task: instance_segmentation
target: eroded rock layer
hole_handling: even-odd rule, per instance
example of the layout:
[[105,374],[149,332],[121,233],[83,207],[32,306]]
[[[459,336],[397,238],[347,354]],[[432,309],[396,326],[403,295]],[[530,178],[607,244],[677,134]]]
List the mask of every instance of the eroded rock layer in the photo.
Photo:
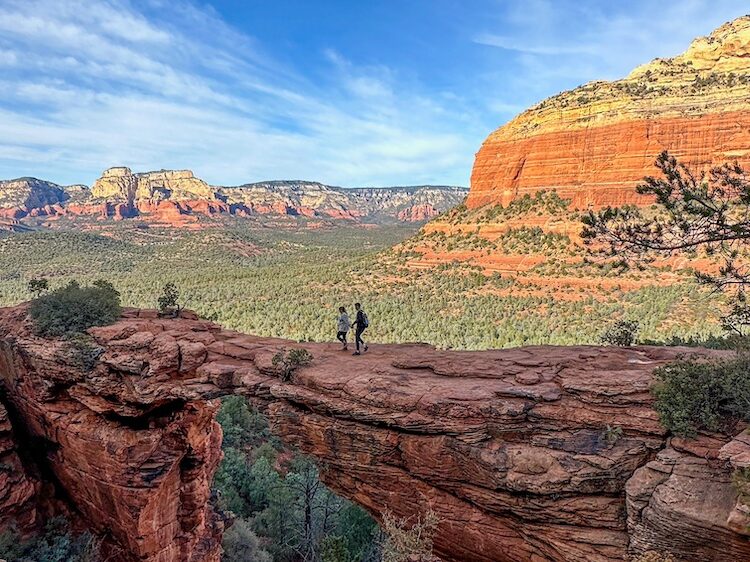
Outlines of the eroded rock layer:
[[471,209],[492,203],[506,205],[515,198],[542,190],[554,189],[577,209],[646,202],[635,194],[634,187],[645,176],[655,174],[654,160],[661,151],[669,150],[685,162],[701,168],[734,160],[745,166],[750,165],[750,16],[744,16],[719,28],[708,37],[696,39],[684,54],[671,59],[659,59],[637,68],[627,78],[613,82],[593,82],[550,98],[526,111],[490,135],[477,153],[467,203]]
[[[696,442],[670,439],[659,425],[649,390],[653,368],[690,350],[677,348],[534,347],[482,352],[448,352],[421,345],[383,345],[356,359],[327,344],[300,344],[239,334],[190,316],[180,319],[158,319],[153,311],[130,311],[115,325],[90,330],[103,353],[93,371],[82,373],[66,343],[44,341],[31,334],[24,306],[0,311],[0,379],[27,432],[47,442],[45,462],[75,508],[95,531],[110,530],[124,560],[155,561],[218,560],[222,521],[209,505],[209,486],[220,455],[220,431],[214,422],[215,398],[230,393],[242,394],[266,410],[273,430],[286,442],[319,459],[324,482],[378,516],[386,509],[405,517],[433,508],[441,520],[435,551],[445,561],[587,561],[626,560],[628,555],[653,550],[672,553],[678,560],[727,562],[750,558],[749,514],[730,482],[733,469],[750,465],[750,438],[743,434],[733,440],[709,435]],[[291,381],[282,383],[271,359],[281,348],[306,347],[314,356],[312,364],[296,371]]]
[[47,222],[64,217],[74,220],[78,217],[89,216],[104,220],[108,219],[121,220],[138,217],[151,223],[173,226],[185,226],[205,217],[246,217],[258,215],[286,216],[328,219],[423,222],[463,201],[467,192],[466,188],[447,186],[424,186],[344,189],[315,182],[295,181],[271,181],[231,187],[211,186],[188,170],[165,170],[135,173],[125,166],[106,169],[90,188],[81,185],[63,186],[33,178],[21,178],[14,180],[0,180],[0,222],[23,221],[35,224],[40,222],[31,219],[42,218]]

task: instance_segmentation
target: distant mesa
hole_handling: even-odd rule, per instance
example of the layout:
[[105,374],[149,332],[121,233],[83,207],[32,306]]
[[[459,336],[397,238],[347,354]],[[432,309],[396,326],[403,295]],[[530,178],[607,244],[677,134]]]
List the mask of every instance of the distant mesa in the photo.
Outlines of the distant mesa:
[[465,188],[449,186],[425,186],[345,189],[315,182],[295,181],[274,181],[244,184],[236,187],[214,186],[197,177],[189,170],[164,170],[136,173],[126,167],[110,167],[89,187],[81,185],[63,186],[34,178],[0,181],[0,228],[14,221],[26,222],[36,217],[55,219],[64,216],[72,217],[88,215],[102,219],[122,220],[137,217],[156,223],[168,225],[195,223],[200,217],[225,216],[248,217],[258,215],[268,215],[351,220],[392,220],[415,222],[426,221],[462,202],[468,192]]
[[582,208],[645,202],[633,192],[635,184],[645,176],[654,174],[654,159],[665,148],[682,160],[700,167],[736,159],[741,165],[750,166],[750,15],[721,26],[710,35],[695,40],[684,54],[670,59],[658,59],[637,68],[626,78],[613,82],[595,81],[545,100],[524,112],[491,134],[477,152],[467,204],[470,209],[497,203],[504,205],[526,194],[533,196],[538,190],[556,190],[561,198],[570,199],[572,208]]

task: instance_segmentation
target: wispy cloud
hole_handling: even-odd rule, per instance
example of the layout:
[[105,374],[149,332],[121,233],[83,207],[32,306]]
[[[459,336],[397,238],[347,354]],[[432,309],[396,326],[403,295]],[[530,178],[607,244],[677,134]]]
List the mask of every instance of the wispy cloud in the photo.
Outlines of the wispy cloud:
[[358,67],[333,50],[319,55],[329,63],[330,80],[323,86],[272,58],[253,38],[231,28],[210,9],[187,3],[169,3],[169,19],[158,8],[148,14],[125,0],[11,0],[0,3],[0,65],[16,69],[0,78],[0,174],[34,173],[63,181],[92,181],[104,166],[124,164],[141,170],[162,167],[191,167],[214,183],[237,183],[265,178],[305,177],[343,185],[449,181],[467,183],[472,143],[464,128],[451,125],[463,119],[448,105],[429,100],[415,90],[394,93],[395,77],[387,67]]
[[[340,185],[378,185],[433,182],[467,184],[475,151],[487,133],[542,97],[595,78],[617,78],[651,57],[673,55],[684,49],[692,37],[742,13],[746,0],[691,0],[660,6],[657,18],[651,0],[634,0],[626,6],[608,2],[560,0],[476,0],[481,10],[447,12],[424,10],[418,17],[442,17],[451,22],[451,35],[421,37],[407,44],[421,52],[404,53],[376,41],[365,57],[351,44],[320,34],[304,61],[279,57],[272,40],[264,43],[253,35],[253,22],[240,29],[229,24],[212,6],[192,0],[0,0],[0,177],[35,175],[62,182],[92,182],[107,165],[128,165],[137,170],[188,167],[211,182],[225,184],[275,178],[307,178]],[[413,21],[400,22],[404,37],[412,37]],[[364,23],[391,27],[394,21]],[[403,13],[395,0],[393,13]]]

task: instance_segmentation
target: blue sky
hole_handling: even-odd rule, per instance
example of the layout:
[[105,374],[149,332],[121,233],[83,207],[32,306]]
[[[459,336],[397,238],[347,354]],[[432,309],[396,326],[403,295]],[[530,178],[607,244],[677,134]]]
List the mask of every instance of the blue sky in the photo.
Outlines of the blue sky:
[[189,168],[211,183],[229,185],[268,179],[309,179],[342,186],[399,185],[430,183],[468,185],[474,154],[487,135],[526,107],[550,95],[594,79],[614,79],[656,56],[672,56],[684,50],[693,38],[750,11],[746,0],[627,1],[507,0],[221,0],[194,2],[186,0],[0,0],[0,179],[30,175],[62,183],[91,183],[107,166],[126,165],[137,171],[164,168]]

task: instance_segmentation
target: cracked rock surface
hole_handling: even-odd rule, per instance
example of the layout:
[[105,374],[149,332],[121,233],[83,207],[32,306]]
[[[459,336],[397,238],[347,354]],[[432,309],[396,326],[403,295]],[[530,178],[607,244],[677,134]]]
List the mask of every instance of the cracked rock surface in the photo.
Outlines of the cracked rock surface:
[[[732,469],[750,464],[750,438],[743,433],[732,439],[714,435],[691,441],[670,438],[659,424],[649,391],[654,368],[687,353],[717,353],[684,348],[536,347],[478,352],[440,351],[425,345],[372,345],[370,352],[355,358],[332,344],[304,344],[239,334],[186,313],[182,319],[160,319],[154,311],[128,310],[117,324],[89,330],[104,352],[94,370],[85,374],[68,361],[64,342],[44,340],[32,335],[24,306],[0,310],[0,378],[23,430],[47,442],[46,464],[71,503],[94,530],[111,532],[125,560],[166,561],[218,560],[223,522],[210,505],[210,484],[220,458],[221,431],[215,421],[216,397],[243,394],[267,413],[273,431],[287,443],[318,459],[325,483],[377,515],[386,509],[405,517],[432,507],[441,520],[435,551],[444,561],[589,561],[626,560],[628,555],[654,550],[672,553],[679,560],[727,562],[750,559],[749,516],[731,484]],[[288,383],[282,383],[271,359],[279,350],[303,346],[314,356],[311,365],[298,369]],[[616,439],[608,438],[607,427],[619,428]]]

